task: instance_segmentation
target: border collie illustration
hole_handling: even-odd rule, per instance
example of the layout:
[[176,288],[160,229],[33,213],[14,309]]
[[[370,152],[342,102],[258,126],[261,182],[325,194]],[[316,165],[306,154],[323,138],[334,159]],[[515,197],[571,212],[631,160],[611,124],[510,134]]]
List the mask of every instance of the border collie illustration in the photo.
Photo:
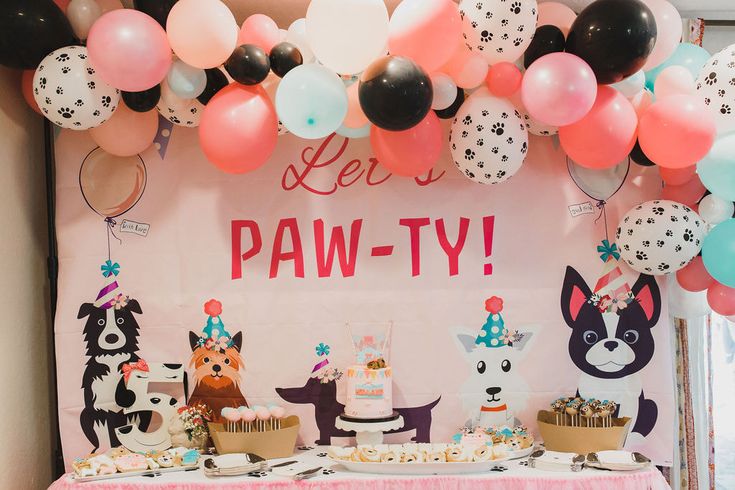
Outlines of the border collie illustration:
[[485,427],[493,425],[516,425],[516,415],[525,408],[529,391],[524,379],[518,373],[518,367],[528,352],[528,343],[533,335],[531,331],[508,330],[505,326],[501,312],[503,308],[503,299],[493,296],[484,303],[489,314],[478,335],[465,330],[455,334],[455,342],[471,368],[471,373],[461,389],[462,400],[468,423]]
[[565,322],[572,330],[568,346],[570,356],[575,365],[582,371],[578,389],[581,397],[615,400],[618,404],[617,416],[631,418],[632,431],[644,437],[650,433],[657,421],[658,409],[654,401],[645,399],[640,372],[652,359],[655,349],[654,339],[651,330],[657,323],[661,310],[661,299],[658,285],[652,276],[641,274],[631,289],[626,282],[616,260],[620,257],[615,246],[605,242],[598,249],[605,264],[603,273],[592,292],[577,270],[567,267],[561,295],[561,308]]
[[[137,354],[139,327],[133,314],[142,314],[141,308],[137,300],[129,298],[120,292],[116,277],[119,272],[119,265],[108,260],[102,267],[105,282],[94,303],[83,303],[78,311],[78,319],[87,318],[83,333],[88,358],[82,381],[82,387],[84,394],[84,407],[80,416],[80,423],[83,432],[93,447],[92,453],[103,446],[114,447],[120,445],[114,429],[129,423],[131,419],[115,401],[115,390],[122,377],[122,365],[140,360]],[[147,426],[150,414],[143,413],[135,415],[143,428]],[[108,441],[100,440],[100,436],[107,433]]]
[[247,406],[246,400],[240,390],[241,379],[239,371],[245,367],[240,354],[242,346],[242,332],[230,337],[220,317],[222,310],[222,304],[218,301],[213,299],[204,304],[204,311],[209,316],[201,336],[193,332],[189,331],[189,340],[192,351],[190,362],[190,366],[194,368],[194,388],[187,404],[203,403],[213,411],[213,421],[218,422],[222,421],[220,413],[222,408],[228,407]]

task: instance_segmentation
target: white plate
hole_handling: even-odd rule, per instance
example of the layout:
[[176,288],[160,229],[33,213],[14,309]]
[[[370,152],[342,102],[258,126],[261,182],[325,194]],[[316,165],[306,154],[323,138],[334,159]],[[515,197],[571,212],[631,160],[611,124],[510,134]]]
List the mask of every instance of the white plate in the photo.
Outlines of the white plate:
[[507,454],[507,459],[511,460],[516,459],[517,459],[529,456],[533,451],[533,446],[528,448],[519,450],[520,451],[508,451]]
[[484,462],[430,462],[408,463],[383,463],[357,462],[338,460],[330,458],[334,462],[340,464],[350,471],[362,473],[387,474],[400,475],[441,475],[489,472],[491,468],[509,458],[505,458]]

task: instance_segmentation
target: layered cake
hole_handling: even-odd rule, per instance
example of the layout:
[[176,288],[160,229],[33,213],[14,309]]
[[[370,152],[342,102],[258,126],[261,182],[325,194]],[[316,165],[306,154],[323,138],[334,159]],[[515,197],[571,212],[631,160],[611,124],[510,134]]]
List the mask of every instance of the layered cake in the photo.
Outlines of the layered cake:
[[379,419],[393,416],[392,393],[392,368],[382,362],[382,366],[374,361],[366,365],[355,365],[347,368],[347,394],[345,410],[345,415],[352,418],[361,419]]

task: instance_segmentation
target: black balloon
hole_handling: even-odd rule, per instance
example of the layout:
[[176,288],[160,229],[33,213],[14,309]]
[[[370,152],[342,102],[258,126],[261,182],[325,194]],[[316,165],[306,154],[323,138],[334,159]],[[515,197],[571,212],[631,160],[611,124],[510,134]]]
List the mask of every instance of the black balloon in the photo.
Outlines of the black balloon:
[[147,90],[139,92],[127,92],[123,91],[121,94],[123,100],[126,106],[132,110],[138,112],[147,112],[155,108],[160,99],[161,93],[160,85],[157,85]]
[[14,68],[25,69],[35,69],[46,55],[59,48],[76,44],[75,38],[71,27],[65,15],[52,0],[0,0],[0,64]]
[[563,32],[557,27],[553,25],[543,25],[538,28],[535,33],[531,43],[524,54],[524,67],[527,68],[537,59],[547,54],[564,51],[565,45],[565,38]]
[[302,64],[303,62],[303,58],[301,53],[297,47],[290,43],[286,42],[283,42],[276,45],[272,48],[269,56],[271,69],[278,77],[283,77],[292,69]]
[[209,102],[214,95],[229,84],[229,82],[225,74],[219,68],[205,69],[207,81],[205,89],[197,98],[199,102],[205,105]]
[[362,74],[358,91],[361,108],[368,119],[376,126],[388,130],[399,131],[408,129],[420,123],[431,108],[433,93],[432,85],[429,77],[418,65],[408,58],[397,56],[387,56],[372,63]]
[[441,119],[450,119],[454,118],[465,100],[465,94],[463,89],[457,86],[457,95],[454,102],[448,107],[444,109],[439,110],[435,110],[436,115]]
[[224,66],[229,75],[236,81],[245,85],[255,85],[261,82],[268,76],[270,69],[270,61],[268,56],[263,49],[258,46],[250,44],[238,46],[225,63]]
[[656,164],[648,158],[643,151],[638,141],[636,141],[634,147],[629,156],[633,161],[639,165],[644,166],[653,166]]
[[657,31],[653,15],[649,8],[639,0],[596,0],[580,13],[572,25],[566,40],[566,51],[580,57],[589,64],[596,76],[598,83],[603,84],[615,83],[637,72],[644,64],[655,44]]
[[177,1],[178,0],[134,0],[134,8],[137,10],[145,13],[153,18],[165,29],[168,16],[172,8]]

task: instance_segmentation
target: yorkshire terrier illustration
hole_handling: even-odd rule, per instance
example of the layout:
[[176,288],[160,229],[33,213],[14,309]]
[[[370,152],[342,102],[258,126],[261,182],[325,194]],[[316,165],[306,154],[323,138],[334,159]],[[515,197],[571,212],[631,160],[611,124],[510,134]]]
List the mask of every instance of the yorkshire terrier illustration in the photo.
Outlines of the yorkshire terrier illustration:
[[204,311],[209,317],[201,335],[189,331],[189,340],[192,351],[190,366],[194,368],[194,388],[188,404],[204,403],[212,409],[214,422],[222,421],[220,414],[223,407],[230,407],[247,406],[247,402],[240,390],[241,379],[240,370],[245,368],[240,354],[242,346],[242,332],[230,336],[221,320],[222,304],[215,300],[210,300],[204,306]]

